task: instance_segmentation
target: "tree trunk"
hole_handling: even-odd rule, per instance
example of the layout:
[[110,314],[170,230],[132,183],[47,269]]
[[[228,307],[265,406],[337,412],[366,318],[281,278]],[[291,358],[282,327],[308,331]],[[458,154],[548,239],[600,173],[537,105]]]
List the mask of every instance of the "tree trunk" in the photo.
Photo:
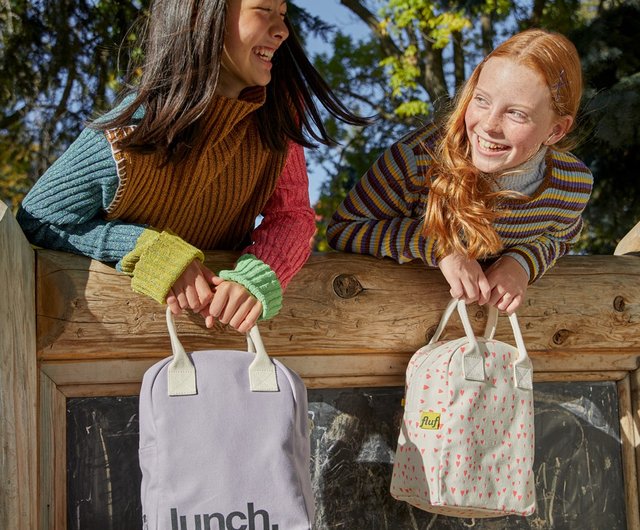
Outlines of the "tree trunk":
[[450,99],[444,75],[444,71],[442,53],[442,49],[438,49],[433,46],[430,41],[424,38],[425,46],[421,68],[423,81],[422,84],[429,95],[432,104],[436,113],[445,106]]
[[532,13],[529,22],[529,27],[539,27],[541,23],[543,12],[546,5],[546,0],[534,0],[533,5]]
[[465,70],[465,61],[462,30],[452,33],[453,41],[452,39],[454,68],[455,88],[456,89],[462,85],[466,79]]
[[382,49],[388,56],[401,54],[401,51],[390,36],[382,32],[377,17],[359,0],[340,0],[340,3],[345,7],[351,11],[358,17],[370,28],[373,33],[379,37]]
[[484,56],[488,55],[493,49],[493,39],[494,35],[492,18],[490,14],[483,13],[480,18],[481,28],[482,50]]

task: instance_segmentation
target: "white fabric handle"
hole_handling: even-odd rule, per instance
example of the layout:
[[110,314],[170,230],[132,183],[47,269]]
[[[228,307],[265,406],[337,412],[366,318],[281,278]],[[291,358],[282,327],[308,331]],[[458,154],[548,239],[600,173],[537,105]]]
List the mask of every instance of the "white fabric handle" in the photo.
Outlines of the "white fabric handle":
[[[465,378],[469,380],[485,381],[484,360],[481,353],[467,313],[465,301],[452,299],[447,306],[439,324],[429,344],[436,342],[440,337],[453,312],[457,308],[466,335],[469,342],[469,348],[463,353],[463,368]],[[513,365],[514,377],[516,386],[523,389],[532,389],[532,371],[531,364],[515,313],[509,316],[518,352],[518,356]],[[484,337],[490,340],[493,339],[497,325],[498,311],[495,307],[490,307]]]
[[[173,315],[168,307],[166,313],[167,328],[170,336],[173,358],[168,368],[168,396],[192,395],[197,394],[196,371],[195,367],[185,351],[177,335]],[[251,328],[247,336],[248,351],[255,354],[254,358],[248,369],[251,391],[267,391],[271,392],[278,391],[276,372],[276,367],[268,355],[261,338],[257,325]]]
[[494,338],[496,330],[499,313],[497,309],[493,306],[489,306],[487,320],[484,333],[484,337],[490,340]]
[[276,367],[268,355],[265,348],[258,329],[257,325],[254,325],[247,335],[248,351],[255,353],[254,358],[248,369],[250,380],[250,389],[254,392],[276,392],[279,390],[277,382],[276,371]]
[[166,309],[166,318],[171,344],[173,355],[173,359],[169,365],[168,370],[168,392],[169,396],[193,395],[197,394],[195,367],[190,360],[177,336],[173,316],[169,308]]
[[465,303],[456,299],[452,299],[447,306],[438,326],[429,344],[435,343],[440,337],[453,312],[457,308],[467,338],[469,342],[463,353],[463,370],[465,379],[477,381],[485,381],[484,360],[468,317]]

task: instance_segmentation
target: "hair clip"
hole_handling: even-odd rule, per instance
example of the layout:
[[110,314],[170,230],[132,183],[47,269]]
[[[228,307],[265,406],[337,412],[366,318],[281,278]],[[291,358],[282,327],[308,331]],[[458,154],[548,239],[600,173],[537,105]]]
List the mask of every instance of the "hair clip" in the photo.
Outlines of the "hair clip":
[[562,69],[559,75],[559,79],[557,83],[551,87],[551,90],[554,101],[557,101],[559,98],[559,93],[562,88],[567,85],[567,81],[564,68]]

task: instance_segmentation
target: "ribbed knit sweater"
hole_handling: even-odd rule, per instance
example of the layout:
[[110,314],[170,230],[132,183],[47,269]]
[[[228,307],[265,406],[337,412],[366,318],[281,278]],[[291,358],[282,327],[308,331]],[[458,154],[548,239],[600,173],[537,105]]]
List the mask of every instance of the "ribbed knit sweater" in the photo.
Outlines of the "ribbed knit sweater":
[[[328,245],[337,250],[367,254],[379,257],[389,257],[401,263],[420,259],[430,266],[438,266],[437,239],[423,233],[423,220],[426,209],[428,193],[428,173],[431,163],[429,152],[435,145],[439,132],[432,123],[404,137],[385,151],[350,192],[334,214],[327,231]],[[508,199],[503,202],[503,213],[493,224],[504,245],[502,254],[515,258],[529,274],[530,282],[535,281],[555,263],[578,237],[582,228],[582,214],[591,192],[593,180],[590,170],[573,155],[549,149],[541,163],[545,164],[544,179],[535,192],[526,199]]]
[[[306,167],[302,146],[291,143],[286,154],[272,152],[263,145],[258,133],[255,112],[264,102],[265,92],[262,87],[245,91],[238,100],[216,97],[213,106],[201,122],[201,142],[192,148],[186,160],[178,164],[163,164],[159,154],[140,154],[120,151],[111,144],[127,130],[102,132],[86,128],[78,138],[38,181],[26,197],[18,214],[18,220],[30,241],[44,247],[75,252],[106,262],[117,262],[117,267],[136,276],[137,260],[153,243],[153,237],[140,238],[143,232],[168,230],[185,243],[158,247],[155,257],[165,262],[156,265],[160,274],[162,268],[182,259],[184,267],[203,250],[242,249],[244,254],[255,256],[272,274],[283,290],[310,255],[310,242],[315,230],[314,215],[309,203]],[[264,266],[257,272],[242,259],[234,270],[223,276],[243,284],[251,291],[256,290],[251,274],[265,275]],[[195,253],[176,256],[161,254],[181,251],[186,244],[196,246]],[[264,215],[261,224],[253,229],[258,214]],[[165,293],[172,285],[162,285]]]

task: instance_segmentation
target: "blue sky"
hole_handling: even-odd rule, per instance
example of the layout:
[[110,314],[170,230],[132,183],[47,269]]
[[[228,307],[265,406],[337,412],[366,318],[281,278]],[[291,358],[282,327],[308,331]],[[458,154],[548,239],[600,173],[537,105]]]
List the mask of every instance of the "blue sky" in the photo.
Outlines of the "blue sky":
[[[368,32],[367,28],[363,22],[359,19],[349,10],[340,4],[338,0],[294,0],[296,5],[304,9],[313,15],[320,17],[337,26],[344,32],[356,36]],[[310,182],[310,193],[311,203],[314,204],[318,198],[321,185],[327,177],[326,173],[322,170],[308,165],[309,178]],[[319,38],[314,38],[310,35],[306,40],[306,47],[312,56],[315,52],[326,51],[330,48]]]

